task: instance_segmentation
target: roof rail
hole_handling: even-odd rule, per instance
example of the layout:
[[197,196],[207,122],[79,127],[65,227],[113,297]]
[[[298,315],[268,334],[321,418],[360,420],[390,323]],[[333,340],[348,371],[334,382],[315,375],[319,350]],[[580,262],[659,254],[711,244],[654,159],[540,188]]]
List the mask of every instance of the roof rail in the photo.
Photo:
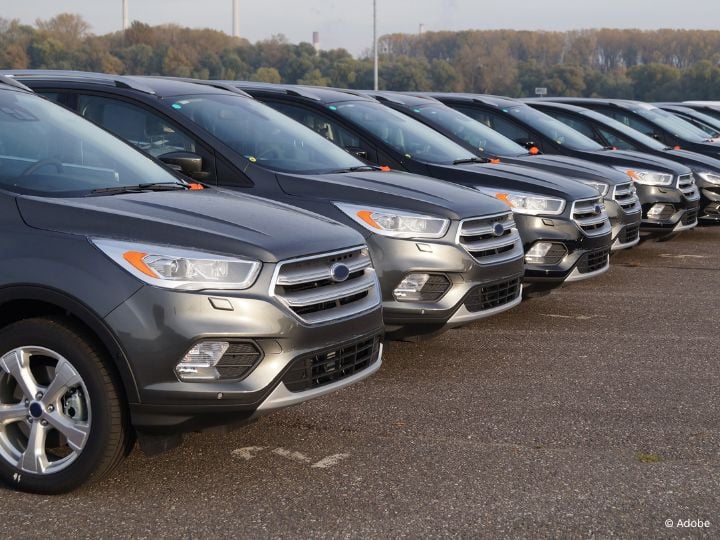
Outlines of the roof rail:
[[99,73],[67,70],[1,70],[0,74],[12,77],[21,80],[41,79],[46,80],[50,79],[54,80],[75,81],[89,81],[101,84],[113,85],[120,88],[127,88],[150,94],[156,93],[153,89],[146,85],[129,76],[113,75]]
[[[280,92],[297,97],[301,97],[315,101],[319,101],[318,97],[312,94],[311,90],[315,87],[304,87],[296,85],[267,83],[251,81],[221,81],[230,84],[235,85],[239,88],[248,88]],[[329,90],[329,88],[323,88],[324,89]]]
[[181,77],[163,77],[163,78],[185,82],[205,85],[235,93],[247,97],[251,98],[252,96],[238,87],[234,85],[232,81],[207,80],[203,79],[197,79]]
[[0,84],[4,84],[11,87],[22,90],[32,93],[33,91],[32,89],[14,79],[13,77],[4,75],[0,75]]

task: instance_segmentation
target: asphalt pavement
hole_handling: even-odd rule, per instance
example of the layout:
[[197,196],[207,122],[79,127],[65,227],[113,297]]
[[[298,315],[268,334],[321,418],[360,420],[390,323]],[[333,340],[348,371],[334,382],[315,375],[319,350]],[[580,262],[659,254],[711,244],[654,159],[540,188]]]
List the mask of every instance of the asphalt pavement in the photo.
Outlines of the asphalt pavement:
[[418,344],[394,343],[387,347],[382,369],[367,381],[329,396],[272,415],[236,432],[189,435],[181,448],[151,459],[136,450],[111,478],[77,492],[57,497],[27,495],[0,489],[2,538],[125,538],[470,537],[720,537],[720,307],[720,229],[698,229],[666,243],[650,243],[613,256],[611,271],[598,278],[566,287],[546,297],[528,301],[512,311]]

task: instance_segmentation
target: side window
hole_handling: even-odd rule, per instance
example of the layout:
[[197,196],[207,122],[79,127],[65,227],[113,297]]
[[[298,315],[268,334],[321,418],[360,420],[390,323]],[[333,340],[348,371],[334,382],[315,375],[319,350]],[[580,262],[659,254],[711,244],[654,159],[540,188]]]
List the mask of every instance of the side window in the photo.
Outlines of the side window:
[[621,110],[610,110],[606,111],[600,111],[605,114],[630,127],[648,136],[653,137],[656,132],[655,127],[647,121],[638,118],[634,115]]
[[525,147],[530,141],[536,145],[540,145],[540,141],[535,138],[528,130],[511,121],[506,119],[501,115],[493,112],[468,109],[459,109],[460,111],[485,124],[506,137]]
[[597,126],[597,129],[608,144],[618,149],[625,150],[638,150],[638,147],[629,141],[619,137],[610,131],[600,126]]
[[272,103],[271,106],[280,112],[290,117],[306,126],[342,148],[360,148],[360,139],[355,135],[340,125],[332,119],[326,116],[311,110],[283,103]]
[[202,158],[202,172],[191,174],[194,178],[209,182],[216,181],[215,161],[212,153],[204,149],[191,138],[183,133],[160,115],[147,110],[142,107],[117,99],[93,95],[77,95],[77,111],[83,116],[147,153],[157,158],[173,152],[187,152],[197,154]]
[[559,112],[554,111],[546,113],[550,115],[589,138],[601,143],[604,141],[598,141],[597,135],[594,131],[590,123],[571,115],[561,113]]
[[196,152],[196,145],[193,140],[178,131],[166,121],[153,113],[135,105],[114,99],[90,95],[79,95],[78,100],[78,112],[83,116],[101,126],[153,156],[158,157],[168,153],[181,151],[190,152]]

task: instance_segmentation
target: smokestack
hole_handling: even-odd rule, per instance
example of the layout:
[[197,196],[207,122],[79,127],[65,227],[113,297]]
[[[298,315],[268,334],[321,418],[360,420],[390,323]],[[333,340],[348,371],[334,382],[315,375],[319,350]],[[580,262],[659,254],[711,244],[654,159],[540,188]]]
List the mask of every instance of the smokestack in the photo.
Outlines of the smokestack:
[[425,31],[425,27],[424,23],[420,23],[419,26],[419,35],[423,35]]
[[233,0],[232,9],[232,33],[233,37],[240,37],[239,22],[239,0]]
[[320,44],[320,34],[318,31],[314,31],[313,34],[312,39],[312,43],[316,53],[320,52],[321,45]]
[[129,0],[123,0],[122,3],[122,27],[123,31],[127,30],[129,27],[128,1]]

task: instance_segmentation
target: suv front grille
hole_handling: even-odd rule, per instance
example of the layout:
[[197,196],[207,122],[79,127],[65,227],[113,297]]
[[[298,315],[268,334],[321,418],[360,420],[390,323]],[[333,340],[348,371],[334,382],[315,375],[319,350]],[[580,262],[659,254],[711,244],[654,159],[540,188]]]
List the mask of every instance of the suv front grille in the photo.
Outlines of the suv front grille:
[[231,379],[235,380],[243,378],[248,374],[261,358],[262,354],[254,343],[247,342],[241,342],[237,343],[230,343],[228,349],[215,366],[215,368],[219,375],[219,380],[227,380]]
[[686,198],[692,200],[699,198],[699,193],[696,186],[694,178],[692,174],[688,174],[686,175],[679,175],[677,182],[677,186]]
[[468,295],[464,303],[466,310],[473,313],[486,310],[502,306],[511,302],[517,299],[521,290],[521,278],[513,278],[513,279],[475,287]]
[[620,243],[624,244],[629,243],[635,241],[639,237],[640,229],[640,224],[631,224],[625,226],[620,233],[619,236]]
[[461,222],[458,235],[458,242],[479,264],[493,264],[513,259],[522,255],[522,250],[520,237],[515,224],[512,213],[504,213],[499,215],[466,219]]
[[380,347],[380,335],[345,344],[333,349],[300,357],[294,360],[288,372],[283,376],[282,381],[290,392],[301,392],[336,382],[351,376],[369,367],[378,360]]
[[572,219],[585,234],[589,236],[598,236],[606,233],[610,229],[609,219],[601,197],[574,201],[572,209]]
[[693,208],[687,210],[683,215],[681,219],[682,225],[691,225],[697,222],[698,214],[698,208]]
[[609,263],[609,249],[601,249],[584,255],[578,263],[577,266],[578,271],[582,274],[594,272],[602,269]]
[[302,320],[311,324],[317,324],[349,317],[376,307],[380,302],[380,294],[376,276],[366,247],[360,247],[340,252],[321,255],[279,263],[271,290],[272,294],[277,297],[284,303]]
[[641,205],[631,182],[626,184],[619,184],[614,187],[612,197],[626,214],[637,213],[641,211]]

